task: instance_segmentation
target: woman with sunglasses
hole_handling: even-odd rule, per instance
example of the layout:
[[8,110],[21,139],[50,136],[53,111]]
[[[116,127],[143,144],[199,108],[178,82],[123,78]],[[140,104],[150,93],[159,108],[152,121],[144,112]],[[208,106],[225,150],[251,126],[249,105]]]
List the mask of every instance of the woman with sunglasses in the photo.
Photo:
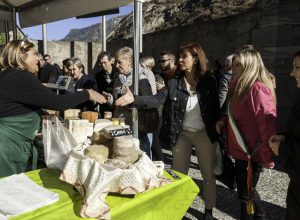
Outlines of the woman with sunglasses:
[[41,84],[36,75],[38,68],[38,59],[34,48],[34,44],[25,40],[13,40],[6,45],[0,56],[0,124],[0,177],[2,177],[27,171],[36,168],[37,158],[37,152],[32,143],[34,138],[34,134],[38,131],[40,123],[40,117],[39,110],[42,108],[56,110],[64,110],[78,105],[89,100],[95,101],[101,103],[107,102],[103,96],[92,90],[86,90],[72,94],[62,95],[57,95],[49,89]]

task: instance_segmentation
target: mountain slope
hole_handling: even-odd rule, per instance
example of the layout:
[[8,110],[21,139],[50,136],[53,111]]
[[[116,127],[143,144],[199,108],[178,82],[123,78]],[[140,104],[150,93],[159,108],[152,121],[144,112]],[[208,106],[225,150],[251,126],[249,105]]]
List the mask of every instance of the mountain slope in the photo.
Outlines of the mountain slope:
[[[73,29],[61,40],[72,41],[78,41],[95,42],[99,42],[101,41],[102,33],[102,27],[100,23],[99,23],[80,29]],[[122,20],[124,16],[118,16],[120,17],[115,17],[107,21],[106,28],[107,26],[107,33],[109,33],[114,29],[115,29],[118,24],[119,26],[120,21]]]
[[[192,0],[153,0],[143,4],[143,32],[148,33],[184,25],[190,24],[196,21],[205,21],[225,17],[244,12],[251,9],[258,8],[269,0]],[[108,41],[112,41],[116,39],[131,37],[133,32],[133,17],[132,13],[125,16],[114,18],[108,21],[107,28],[108,26]],[[86,28],[71,30],[69,34],[63,39],[66,40],[99,41],[100,24],[96,24]]]

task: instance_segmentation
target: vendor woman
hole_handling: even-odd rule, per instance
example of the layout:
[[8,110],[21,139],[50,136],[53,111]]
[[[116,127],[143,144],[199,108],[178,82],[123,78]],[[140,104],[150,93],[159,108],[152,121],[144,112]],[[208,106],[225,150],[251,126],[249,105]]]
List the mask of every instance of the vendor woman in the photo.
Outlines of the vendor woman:
[[73,94],[61,95],[57,95],[52,91],[40,83],[36,76],[38,69],[38,59],[34,48],[34,44],[25,40],[13,40],[6,45],[0,56],[0,135],[0,177],[3,177],[27,171],[36,168],[37,156],[37,152],[32,143],[35,134],[39,128],[40,122],[40,116],[37,112],[42,108],[56,110],[64,110],[76,106],[89,100],[95,101],[102,104],[106,102],[105,98],[98,93],[92,90],[85,90]]

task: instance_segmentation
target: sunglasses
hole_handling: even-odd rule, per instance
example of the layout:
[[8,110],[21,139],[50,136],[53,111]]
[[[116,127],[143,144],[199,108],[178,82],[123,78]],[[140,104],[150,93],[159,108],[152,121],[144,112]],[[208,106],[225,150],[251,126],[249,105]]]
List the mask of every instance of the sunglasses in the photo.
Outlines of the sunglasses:
[[28,45],[27,47],[28,42],[29,42],[27,38],[25,38],[21,41],[20,48],[22,53],[26,53],[28,48],[27,49]]
[[164,60],[159,60],[160,63],[164,63],[170,60],[171,59],[168,59]]

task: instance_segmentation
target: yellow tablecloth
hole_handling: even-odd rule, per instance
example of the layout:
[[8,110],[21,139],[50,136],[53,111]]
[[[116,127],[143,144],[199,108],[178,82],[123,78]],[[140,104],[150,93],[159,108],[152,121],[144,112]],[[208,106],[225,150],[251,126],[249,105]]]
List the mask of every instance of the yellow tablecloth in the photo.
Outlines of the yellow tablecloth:
[[[179,173],[177,173],[181,178],[180,180],[176,180],[172,183],[162,187],[153,189],[136,195],[132,198],[123,197],[118,195],[109,195],[105,198],[111,210],[111,216],[112,220],[180,220],[184,215],[196,196],[199,192],[199,188],[190,177]],[[14,220],[69,220],[84,219],[79,216],[79,211],[81,206],[82,198],[78,192],[71,185],[59,180],[60,171],[51,169],[43,169],[26,173],[26,175],[38,184],[59,194],[60,198],[59,201],[53,204],[13,218],[10,218]],[[167,172],[165,177],[172,178]]]

